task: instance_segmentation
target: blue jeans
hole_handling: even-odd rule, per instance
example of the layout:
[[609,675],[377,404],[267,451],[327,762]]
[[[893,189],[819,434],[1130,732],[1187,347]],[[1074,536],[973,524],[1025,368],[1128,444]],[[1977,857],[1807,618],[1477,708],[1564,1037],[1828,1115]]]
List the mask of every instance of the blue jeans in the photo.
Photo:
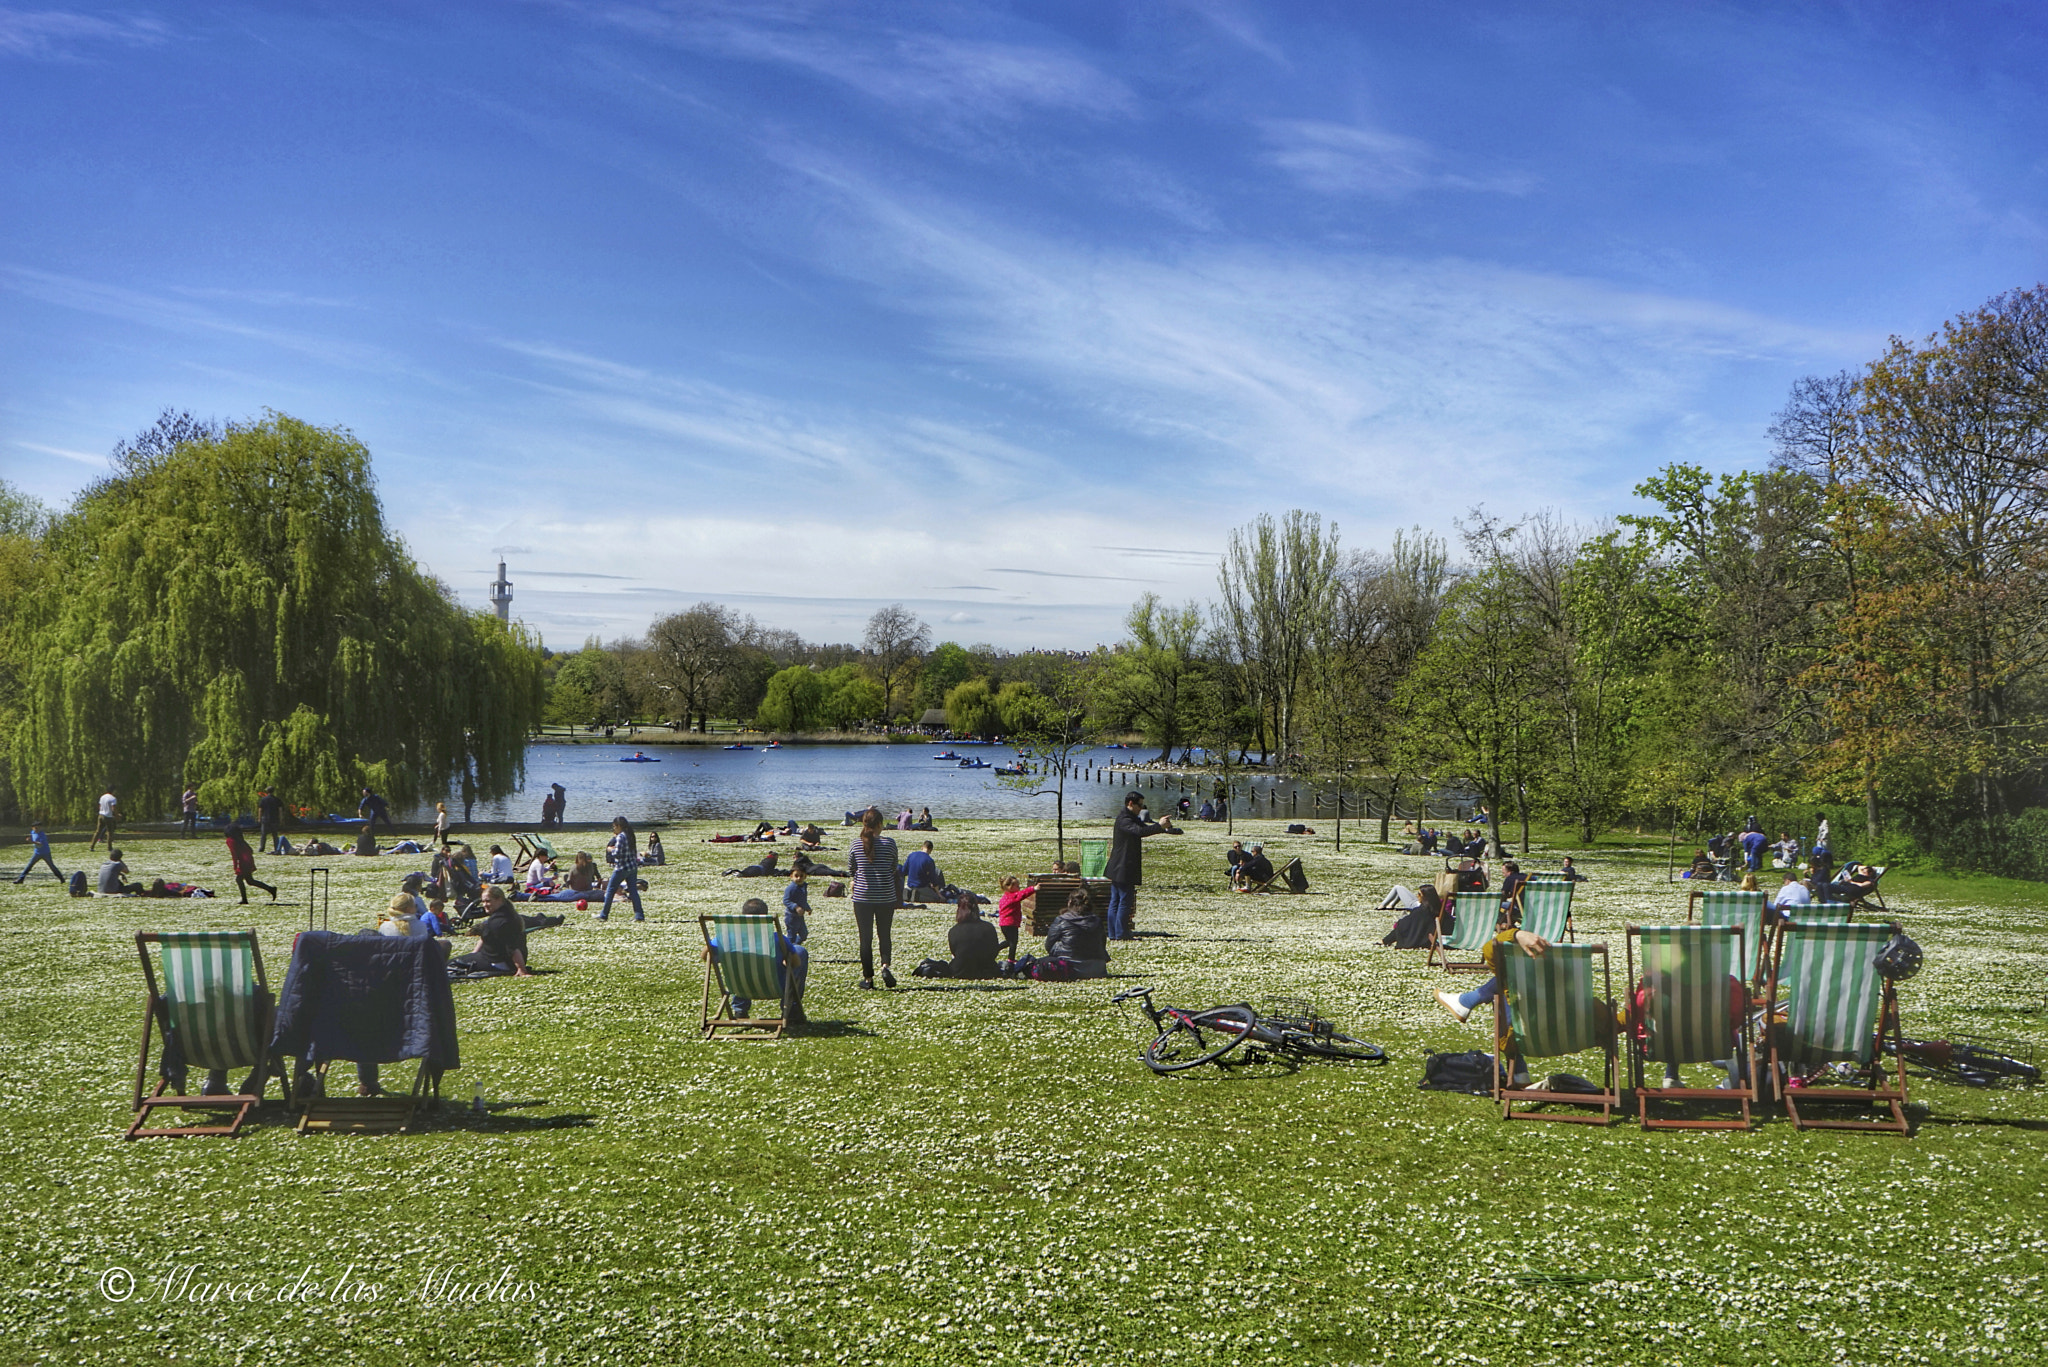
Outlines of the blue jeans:
[[60,882],[64,881],[64,876],[47,850],[38,849],[15,882],[19,884],[24,882],[39,862],[47,864],[53,874]]
[[[802,1000],[807,980],[808,952],[804,946],[791,943],[778,934],[778,942],[788,955],[782,1007],[785,1018],[802,1014]],[[750,1017],[753,1003],[751,998],[735,997],[731,1000],[734,1016],[742,1018]],[[709,943],[715,956],[720,949],[714,936]]]
[[1478,987],[1461,994],[1456,998],[1460,1005],[1469,1010],[1490,1002],[1498,995],[1500,984],[1497,976],[1488,979]]
[[615,896],[623,888],[629,896],[634,909],[636,920],[645,920],[644,912],[637,887],[637,866],[625,865],[614,870],[607,885],[602,909],[598,915],[598,919],[608,919],[609,910]]
[[1131,922],[1135,904],[1135,887],[1112,883],[1107,912],[1107,937],[1112,940],[1128,940],[1132,938]]

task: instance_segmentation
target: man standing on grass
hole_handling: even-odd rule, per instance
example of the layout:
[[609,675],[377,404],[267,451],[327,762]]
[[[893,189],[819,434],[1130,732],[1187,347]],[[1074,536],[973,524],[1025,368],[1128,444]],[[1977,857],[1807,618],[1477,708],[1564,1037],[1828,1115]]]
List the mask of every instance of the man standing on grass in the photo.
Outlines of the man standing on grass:
[[1178,833],[1169,816],[1162,822],[1152,822],[1144,817],[1142,793],[1134,791],[1126,795],[1123,808],[1114,822],[1112,845],[1105,872],[1111,886],[1107,921],[1109,939],[1131,940],[1136,890],[1142,883],[1142,839],[1161,833]]
[[381,819],[386,829],[395,835],[397,830],[391,819],[386,799],[365,786],[359,806],[359,814],[366,819],[365,833],[374,833],[377,822]]
[[110,787],[99,799],[95,833],[89,849],[97,848],[101,838],[105,838],[110,849],[115,835],[117,816],[117,800],[115,792]]
[[256,805],[259,824],[258,852],[266,852],[267,847],[274,847],[280,833],[283,813],[283,804],[270,788],[259,789]]

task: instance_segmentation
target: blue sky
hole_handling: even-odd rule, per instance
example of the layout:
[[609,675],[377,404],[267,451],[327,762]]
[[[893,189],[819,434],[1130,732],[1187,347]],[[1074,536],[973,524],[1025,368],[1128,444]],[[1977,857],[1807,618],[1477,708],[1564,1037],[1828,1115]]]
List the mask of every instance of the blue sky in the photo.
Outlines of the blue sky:
[[1110,640],[1139,592],[1206,599],[1227,532],[1259,513],[1313,508],[1365,547],[1410,524],[1444,532],[1475,503],[1505,517],[1545,507],[1586,522],[1628,510],[1636,481],[1671,460],[1733,470],[1767,458],[1764,429],[1796,377],[1855,365],[2000,291],[2048,279],[2048,14],[2034,4],[1267,4],[654,4],[572,3],[0,7],[0,476],[55,503],[104,470],[104,453],[168,405],[226,418],[273,409],[356,432],[374,452],[388,515],[420,560],[475,604],[506,546],[520,615],[557,647],[643,629],[652,616],[709,596],[815,639],[852,639],[878,604],[911,603],[945,640],[1083,646]]

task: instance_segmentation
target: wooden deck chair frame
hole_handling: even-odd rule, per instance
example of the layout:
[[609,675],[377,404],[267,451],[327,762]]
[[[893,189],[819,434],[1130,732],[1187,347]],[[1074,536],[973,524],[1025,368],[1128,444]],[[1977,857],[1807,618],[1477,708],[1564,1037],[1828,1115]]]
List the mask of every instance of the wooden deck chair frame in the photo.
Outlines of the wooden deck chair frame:
[[1770,913],[1769,894],[1763,891],[1747,892],[1738,890],[1695,889],[1687,907],[1688,924],[1744,927],[1746,931],[1746,942],[1752,961],[1746,971],[1748,983],[1760,991],[1769,962],[1772,924],[1777,918]]
[[412,1129],[422,1101],[431,1096],[438,1105],[441,1095],[441,1073],[422,1058],[410,1089],[405,1095],[383,1092],[371,1096],[333,1097],[326,1095],[326,1078],[334,1060],[323,1060],[301,1075],[311,1079],[311,1085],[300,1087],[304,1102],[295,1127],[300,1135],[316,1132],[362,1134],[404,1133]]
[[1565,943],[1575,938],[1570,912],[1574,885],[1562,880],[1527,880],[1517,889],[1514,900],[1517,927],[1532,931],[1551,943]]
[[[703,953],[705,971],[702,1036],[706,1040],[766,1041],[781,1038],[787,1025],[781,1014],[788,965],[776,917],[723,913],[702,915],[697,919],[705,942]],[[754,1009],[745,1018],[731,1014],[735,997],[746,997]],[[774,1002],[778,1014],[770,1018],[753,1014],[764,1000]],[[719,938],[719,949],[714,953],[713,940]]]
[[[1247,892],[1254,894],[1271,893],[1284,893],[1291,894],[1295,891],[1287,877],[1288,869],[1300,868],[1300,857],[1294,857],[1285,864],[1277,867],[1272,875],[1255,886],[1248,888]],[[1303,879],[1305,885],[1306,877],[1304,869]]]
[[[235,1136],[261,1101],[270,1076],[278,1078],[288,1105],[291,1099],[290,1078],[270,1047],[276,1004],[264,976],[255,930],[199,932],[139,932],[135,939],[149,993],[140,1045],[134,1091],[134,1117],[123,1138]],[[159,1030],[168,1049],[175,1033],[190,1072],[251,1069],[252,1089],[232,1094],[165,1096],[169,1083],[160,1078],[153,1091],[147,1090],[152,1035]],[[235,1112],[226,1123],[148,1129],[151,1113],[159,1107]],[[194,996],[200,989],[220,982],[225,975],[232,989],[223,1011],[216,997],[210,1006]],[[162,987],[148,947],[158,944],[163,970]]]
[[[1904,1109],[1908,1096],[1898,1008],[1893,982],[1877,973],[1873,960],[1898,927],[1872,923],[1809,922],[1785,921],[1778,933],[1764,1018],[1769,1032],[1770,1073],[1795,1127],[1873,1131],[1911,1137]],[[1793,1088],[1783,1084],[1789,1066],[1835,1061],[1858,1063],[1870,1083],[1861,1087],[1828,1086]],[[1824,1119],[1801,1111],[1801,1106],[1863,1103],[1888,1110],[1889,1120]],[[1888,1036],[1892,1047],[1888,1066],[1882,1045]]]
[[[1605,943],[1552,945],[1542,956],[1529,956],[1507,944],[1495,953],[1502,986],[1494,999],[1495,1098],[1504,1120],[1521,1119],[1607,1125],[1620,1104],[1610,959]],[[1604,1055],[1603,1089],[1595,1093],[1556,1092],[1512,1085],[1510,1056],[1505,1046],[1511,1027],[1522,1044],[1521,1059],[1566,1057],[1599,1047]],[[1600,960],[1602,993],[1595,996],[1591,965],[1595,955]],[[1554,1113],[1527,1107],[1565,1105],[1580,1109]],[[1585,996],[1574,1004],[1568,999],[1581,987]],[[1597,1106],[1598,1116],[1579,1112]]]
[[559,863],[560,857],[559,853],[547,838],[537,833],[515,834],[514,839],[521,852],[515,866],[523,868],[530,864],[537,854],[546,856],[550,862]]
[[[1480,891],[1456,894],[1443,908],[1455,917],[1451,937],[1445,938],[1436,928],[1442,918],[1432,927],[1427,964],[1452,973],[1491,971],[1480,954],[1485,944],[1499,932],[1502,918],[1499,905],[1490,892]],[[1471,902],[1471,921],[1457,910],[1461,899]],[[1451,957],[1452,950],[1472,957],[1454,961]],[[1493,914],[1489,922],[1484,910],[1491,906]]]
[[[1754,962],[1744,924],[1708,924],[1675,926],[1628,925],[1626,929],[1626,981],[1631,1007],[1631,1028],[1628,1033],[1630,1083],[1637,1096],[1640,1124],[1649,1129],[1753,1129],[1752,1107],[1757,1100],[1757,1061],[1749,1021],[1747,984],[1743,976]],[[1748,1083],[1724,1088],[1647,1087],[1647,1064],[1710,1062],[1721,1057],[1742,1061]],[[1739,1103],[1740,1119],[1675,1118],[1651,1113],[1651,1103],[1662,1101]],[[1638,984],[1648,978],[1650,1029],[1646,1036],[1632,1009]],[[1739,985],[1739,1001],[1730,991],[1731,978]],[[1642,950],[1642,976],[1637,971],[1639,944]],[[1683,1058],[1654,1057],[1676,1052]],[[1670,1030],[1656,1028],[1669,1020]]]

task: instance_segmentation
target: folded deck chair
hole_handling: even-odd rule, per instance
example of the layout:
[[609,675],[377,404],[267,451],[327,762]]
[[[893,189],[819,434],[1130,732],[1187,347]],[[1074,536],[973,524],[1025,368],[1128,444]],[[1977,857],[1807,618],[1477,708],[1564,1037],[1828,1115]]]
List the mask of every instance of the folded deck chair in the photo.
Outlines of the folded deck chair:
[[1570,913],[1574,885],[1561,881],[1540,881],[1530,880],[1517,890],[1516,899],[1520,909],[1519,929],[1531,931],[1552,944],[1562,943],[1573,938]]
[[[1615,1028],[1609,960],[1605,944],[1554,944],[1538,957],[1504,944],[1497,954],[1502,990],[1495,998],[1495,1095],[1502,1117],[1607,1124],[1618,1104]],[[1582,1092],[1512,1085],[1516,1062],[1567,1057],[1597,1050],[1602,1054],[1603,1071],[1598,1090]],[[1516,1103],[1600,1107],[1600,1115],[1513,1109]],[[1597,985],[1593,970],[1596,956],[1601,970]]]
[[[705,944],[704,955],[705,969],[702,1035],[706,1040],[773,1040],[783,1035],[782,1004],[787,967],[774,916],[730,914],[711,914],[698,917]],[[734,1014],[734,1000],[748,1001],[751,1007],[745,1015]],[[773,1005],[774,1016],[758,1015],[764,1005]]]
[[[1899,1017],[1892,983],[1877,972],[1874,960],[1896,930],[1895,926],[1792,920],[1781,925],[1766,1009],[1772,1077],[1780,1088],[1794,1127],[1870,1130],[1910,1135],[1903,1108],[1907,1098],[1903,1048],[1898,1048]],[[1861,1074],[1862,1085],[1849,1085],[1787,1086],[1787,1071],[1810,1073],[1833,1064],[1846,1064]],[[1888,1121],[1821,1119],[1801,1111],[1816,1104],[1859,1103],[1887,1108]],[[1880,1053],[1881,1038],[1889,1032],[1894,1055],[1889,1070]]]
[[1767,925],[1773,918],[1767,918],[1767,894],[1761,891],[1695,889],[1688,903],[1688,920],[1711,926],[1735,926],[1743,928],[1750,961],[1743,974],[1751,984],[1761,986],[1764,967],[1768,965]]
[[1486,972],[1489,968],[1479,953],[1498,931],[1500,923],[1500,907],[1494,895],[1489,892],[1460,893],[1446,904],[1455,915],[1451,931],[1447,936],[1432,928],[1427,963],[1449,972]]
[[[290,1100],[289,1081],[269,1046],[275,1003],[265,981],[255,931],[196,932],[138,933],[135,938],[149,992],[134,1091],[134,1118],[124,1137],[234,1136],[262,1099],[268,1078],[275,1075]],[[184,1095],[190,1070],[252,1070],[241,1091],[233,1094]],[[235,1112],[225,1123],[146,1129],[153,1109],[167,1107]],[[151,1039],[160,1031],[158,1081],[153,1092],[146,1092]],[[158,945],[158,961],[152,963],[149,945]]]
[[[1630,1036],[1630,1074],[1644,1128],[1751,1129],[1751,1104],[1756,1100],[1754,1047],[1748,1031],[1748,992],[1744,977],[1754,962],[1744,924],[1627,927],[1627,979],[1632,994],[1643,993],[1640,1016]],[[1661,1080],[1664,1066],[1717,1062],[1730,1063],[1730,1086],[1720,1088],[1674,1087],[1652,1088],[1646,1085],[1647,1070],[1654,1065]],[[1676,1100],[1738,1103],[1740,1119],[1675,1118],[1651,1113],[1651,1102]]]
[[1106,839],[1083,839],[1079,841],[1080,851],[1079,863],[1081,878],[1106,878],[1109,843]]

